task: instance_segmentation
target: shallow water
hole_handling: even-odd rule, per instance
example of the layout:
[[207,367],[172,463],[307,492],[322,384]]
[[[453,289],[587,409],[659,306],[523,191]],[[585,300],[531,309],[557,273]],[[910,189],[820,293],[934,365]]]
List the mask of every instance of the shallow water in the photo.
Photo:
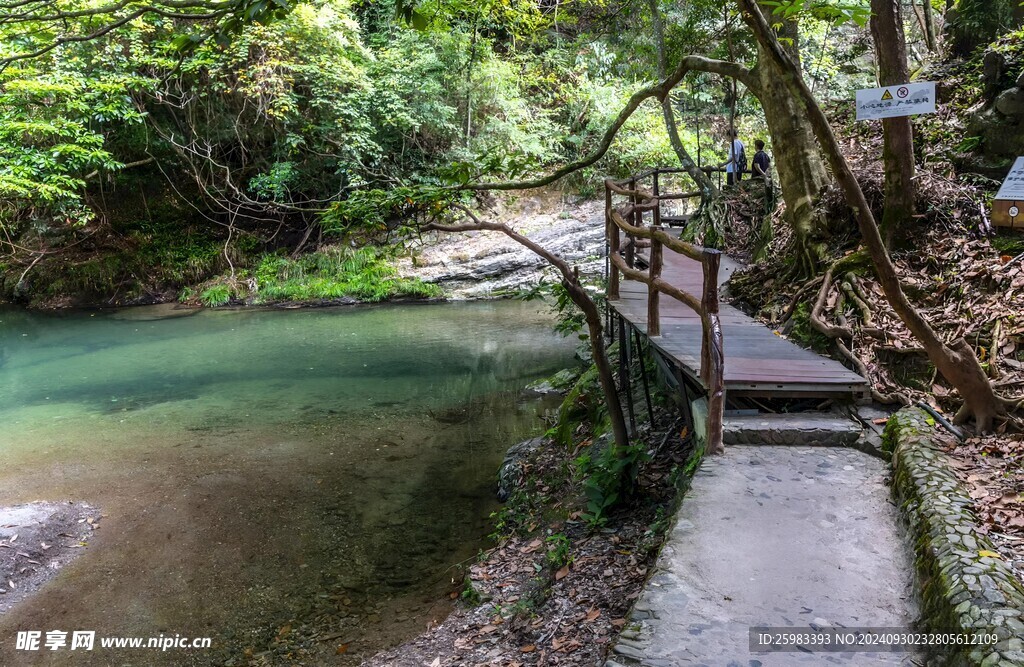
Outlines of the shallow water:
[[493,502],[494,473],[506,447],[543,429],[536,405],[519,398],[526,383],[572,363],[572,343],[552,334],[550,317],[535,303],[498,302],[284,311],[204,311],[186,316],[165,308],[53,315],[0,310],[0,505],[42,500],[77,500],[99,506],[105,515],[84,554],[37,594],[0,619],[0,664],[71,664],[71,653],[26,656],[9,652],[16,629],[92,629],[99,635],[155,636],[161,633],[213,637],[214,650],[163,654],[101,650],[73,656],[73,664],[223,664],[230,661],[288,664],[299,660],[295,645],[304,635],[339,635],[302,649],[322,653],[312,663],[358,664],[359,657],[416,631],[445,613],[437,593],[457,588],[457,564],[483,546]]

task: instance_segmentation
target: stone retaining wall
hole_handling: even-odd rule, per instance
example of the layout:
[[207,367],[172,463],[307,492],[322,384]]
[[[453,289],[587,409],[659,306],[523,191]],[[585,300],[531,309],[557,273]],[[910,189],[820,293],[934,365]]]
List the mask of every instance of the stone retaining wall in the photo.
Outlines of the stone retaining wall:
[[977,520],[972,510],[972,501],[949,466],[947,456],[933,445],[934,422],[924,411],[908,407],[889,419],[884,438],[886,447],[893,450],[894,492],[908,522],[915,551],[915,564],[922,597],[923,631],[996,634],[1000,639],[996,645],[966,646],[934,656],[928,665],[1024,667],[1024,588],[1007,565],[999,558],[991,541],[976,530]]

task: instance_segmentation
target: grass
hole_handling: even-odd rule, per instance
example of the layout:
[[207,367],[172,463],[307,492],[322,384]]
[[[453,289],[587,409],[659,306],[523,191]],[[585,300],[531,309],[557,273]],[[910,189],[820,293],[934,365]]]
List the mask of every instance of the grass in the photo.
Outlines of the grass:
[[305,301],[350,297],[366,302],[378,302],[397,297],[430,298],[442,295],[440,288],[419,279],[400,278],[396,269],[390,262],[387,250],[369,247],[356,249],[334,245],[294,260],[276,255],[265,255],[255,270],[258,300],[262,302],[273,301]]
[[200,293],[199,299],[202,304],[207,307],[215,307],[227,304],[230,300],[232,295],[230,287],[221,283],[207,288]]

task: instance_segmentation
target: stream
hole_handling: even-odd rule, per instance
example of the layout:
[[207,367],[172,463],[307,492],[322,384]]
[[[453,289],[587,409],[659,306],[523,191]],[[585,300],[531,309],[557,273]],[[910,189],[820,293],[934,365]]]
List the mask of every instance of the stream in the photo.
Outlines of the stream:
[[[445,617],[462,577],[457,566],[487,547],[497,468],[508,446],[542,431],[541,405],[520,395],[525,384],[572,364],[573,343],[552,333],[552,316],[537,302],[503,301],[461,304],[397,305],[298,310],[177,310],[169,307],[49,314],[0,309],[0,506],[39,501],[83,501],[100,509],[99,526],[78,557],[37,592],[0,617],[0,664],[150,665],[356,664],[379,649],[406,639]],[[213,638],[210,649],[111,649],[11,652],[17,630],[94,630],[98,636],[176,636]]]

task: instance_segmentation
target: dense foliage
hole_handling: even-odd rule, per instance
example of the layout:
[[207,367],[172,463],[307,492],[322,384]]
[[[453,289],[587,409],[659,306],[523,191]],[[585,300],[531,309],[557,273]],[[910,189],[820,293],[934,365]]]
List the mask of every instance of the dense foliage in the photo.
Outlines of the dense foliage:
[[[515,0],[412,2],[408,0],[183,0],[145,5],[31,1],[20,11],[0,8],[0,265],[5,295],[49,301],[64,294],[132,300],[228,272],[233,278],[248,279],[267,253],[315,250],[321,244],[382,238],[440,188],[473,182],[533,177],[593,152],[631,94],[658,77],[654,16],[664,19],[664,57],[670,67],[689,54],[754,66],[759,51],[734,4],[704,0],[613,3],[595,0],[550,3]],[[799,20],[800,32],[790,41],[817,96],[833,100],[848,100],[851,88],[873,84],[873,66],[865,27],[867,0],[785,1],[761,3],[780,25]],[[747,87],[715,72],[692,72],[672,91],[671,102],[683,149],[704,165],[718,165],[724,156],[723,128],[734,122],[745,137],[768,136],[761,105]],[[649,99],[629,118],[602,159],[561,182],[583,195],[594,193],[602,177],[677,162],[659,105]],[[974,19],[973,3],[960,0],[957,26]],[[921,40],[921,27],[910,21],[907,34]],[[83,265],[89,280],[73,278]]]

